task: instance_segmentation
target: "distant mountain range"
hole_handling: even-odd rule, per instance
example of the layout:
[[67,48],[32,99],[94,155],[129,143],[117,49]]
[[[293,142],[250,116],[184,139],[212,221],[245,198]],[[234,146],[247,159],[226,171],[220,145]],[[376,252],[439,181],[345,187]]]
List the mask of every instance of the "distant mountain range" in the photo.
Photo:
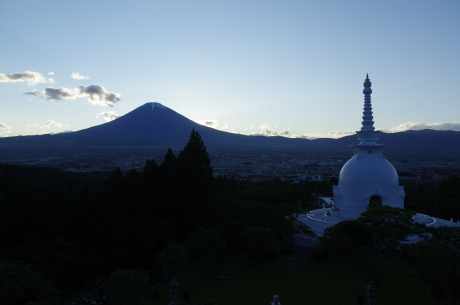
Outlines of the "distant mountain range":
[[[198,130],[208,150],[236,152],[251,151],[277,151],[315,153],[351,153],[350,144],[357,141],[357,137],[353,135],[337,139],[324,138],[311,140],[306,139],[279,137],[251,136],[226,132],[201,125],[158,103],[146,103],[125,115],[107,123],[74,132],[48,135],[23,136],[0,138],[0,157],[6,157],[35,154],[54,156],[61,153],[87,152],[102,151],[116,153],[156,150],[166,151],[167,148],[180,149],[184,147],[187,142],[192,129]],[[397,133],[380,133],[379,143],[386,143],[385,154],[432,155],[449,155],[454,156],[460,154],[460,132],[447,131],[421,130],[419,131],[408,131]]]

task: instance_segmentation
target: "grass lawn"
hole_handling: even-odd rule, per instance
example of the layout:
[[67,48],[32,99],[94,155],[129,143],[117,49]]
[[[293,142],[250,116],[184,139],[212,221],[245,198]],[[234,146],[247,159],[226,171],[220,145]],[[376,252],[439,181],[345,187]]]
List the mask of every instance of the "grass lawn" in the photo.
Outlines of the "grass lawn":
[[[319,261],[303,259],[296,259],[258,260],[235,254],[216,264],[210,279],[206,280],[204,276],[204,272],[197,268],[194,272],[186,272],[179,275],[176,279],[180,282],[178,297],[178,301],[182,301],[182,293],[186,291],[190,294],[190,304],[195,304],[204,298],[213,299],[219,305],[258,304],[269,305],[275,294],[279,295],[281,305],[301,305],[312,304],[317,305],[356,304],[356,297],[360,295],[366,296],[366,286],[369,282],[370,275],[376,267],[382,278],[376,291],[377,297],[374,304],[415,304],[420,305],[433,303],[429,292],[410,266],[395,256],[386,256],[382,254],[369,254],[359,254],[348,261],[342,258]],[[160,300],[153,304],[167,304],[171,301],[168,285],[159,286],[160,294]],[[226,280],[217,279],[218,276],[227,276]]]

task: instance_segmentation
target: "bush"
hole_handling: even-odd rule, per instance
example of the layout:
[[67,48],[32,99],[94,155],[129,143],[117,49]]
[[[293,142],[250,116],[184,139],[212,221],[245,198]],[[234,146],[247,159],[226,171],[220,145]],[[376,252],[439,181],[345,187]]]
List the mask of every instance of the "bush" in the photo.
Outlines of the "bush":
[[312,248],[311,258],[315,260],[322,260],[328,257],[328,253],[326,247],[322,244],[318,244]]
[[138,305],[147,304],[154,299],[155,294],[149,278],[145,272],[141,270],[117,269],[116,271],[111,273],[107,276],[99,279],[100,287],[103,293],[103,295],[107,297],[107,304],[114,305],[120,305],[129,304]]
[[159,300],[160,298],[160,292],[157,290],[153,290],[152,295],[152,300]]
[[210,256],[208,257],[212,257],[216,254],[227,248],[227,246],[221,235],[218,231],[214,230],[206,229],[201,229],[196,232],[191,233],[188,241],[189,249],[192,255],[195,259]]
[[238,238],[237,243],[237,248],[247,250],[251,256],[258,258],[275,258],[280,256],[283,245],[280,243],[276,242],[271,233],[269,229],[265,228],[256,227],[252,227],[246,229],[241,232]]
[[200,300],[202,301],[197,304],[198,305],[217,305],[216,301],[213,301],[215,300],[204,298],[206,299]]
[[190,255],[188,249],[182,244],[174,242],[166,246],[164,250],[158,253],[158,261],[159,265],[163,268],[163,273],[168,277],[172,277],[184,270],[190,270],[192,267],[190,259]]
[[51,305],[57,305],[58,292],[50,283],[46,281],[38,274],[31,270],[31,265],[28,265],[22,262],[0,262],[0,304],[5,305],[25,304],[28,305],[36,304]]
[[358,250],[370,250],[373,246],[373,237],[372,232],[369,226],[364,223],[360,221],[354,220],[347,220],[343,221],[328,229],[331,229],[338,233],[341,233],[349,237],[354,246]]

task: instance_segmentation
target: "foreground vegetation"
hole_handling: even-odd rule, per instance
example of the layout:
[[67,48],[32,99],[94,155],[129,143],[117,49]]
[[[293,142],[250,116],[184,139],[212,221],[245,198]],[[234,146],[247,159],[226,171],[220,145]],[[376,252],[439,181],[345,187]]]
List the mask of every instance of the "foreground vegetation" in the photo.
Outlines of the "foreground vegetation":
[[[82,185],[81,175],[74,176],[56,171],[31,168],[28,176],[28,168],[3,165],[0,170],[0,260],[6,263],[5,269],[11,270],[18,260],[24,262],[23,272],[33,271],[62,291],[72,290],[80,281],[105,275],[119,268],[153,270],[157,268],[158,256],[171,242],[187,243],[192,233],[208,228],[218,232],[227,247],[234,247],[241,232],[251,228],[259,228],[262,234],[268,233],[276,248],[273,253],[277,255],[286,250],[285,243],[293,233],[306,229],[291,216],[310,200],[309,192],[305,192],[305,187],[286,183],[245,184],[237,183],[234,179],[222,177],[215,179],[203,141],[196,132],[192,132],[190,140],[177,157],[168,149],[162,164],[158,165],[152,160],[148,160],[141,172],[133,170],[123,174],[118,168],[103,184],[89,177],[87,186]],[[28,292],[18,299],[11,301],[0,300],[2,304],[20,304],[36,300],[37,292]],[[151,275],[153,281],[161,280],[162,272]],[[206,252],[194,251],[198,258],[209,256]],[[0,297],[5,298],[6,292],[1,290]],[[53,179],[46,180],[47,175]],[[9,281],[7,277],[0,280]]]
[[[185,292],[189,292],[191,304],[197,304],[204,299],[210,299],[221,305],[248,304],[269,304],[273,299],[273,295],[279,295],[281,304],[297,305],[304,304],[328,305],[335,304],[356,304],[357,296],[365,296],[367,292],[366,287],[372,278],[379,278],[375,304],[433,304],[430,293],[416,273],[414,267],[409,263],[404,261],[397,255],[386,255],[379,253],[362,253],[349,260],[342,257],[333,257],[323,260],[296,259],[258,260],[237,254],[225,259],[217,265],[213,277],[206,281],[199,269],[192,272],[184,272],[178,276],[180,296]],[[171,295],[166,284],[160,288],[160,299],[152,304],[165,304],[170,301]],[[218,279],[219,276],[226,276],[225,280]]]
[[[282,295],[282,303],[289,304],[312,301],[316,304],[334,304],[338,300],[352,303],[358,295],[363,295],[369,279],[380,280],[378,294],[380,299],[396,303],[421,303],[434,291],[436,300],[457,299],[458,273],[460,234],[456,231],[427,231],[413,224],[411,210],[369,209],[359,221],[346,222],[330,229],[313,252],[313,260],[281,260],[277,258],[295,251],[290,247],[292,234],[311,231],[296,220],[296,213],[314,208],[312,193],[330,193],[332,182],[296,184],[278,181],[259,183],[242,182],[226,177],[214,178],[207,152],[201,137],[194,130],[187,144],[177,157],[168,149],[161,165],[149,159],[142,170],[123,173],[118,168],[104,181],[88,176],[65,173],[53,170],[0,165],[0,303],[8,305],[33,304],[56,304],[58,290],[65,294],[87,282],[86,289],[103,294],[111,304],[152,304],[159,294],[161,303],[169,302],[165,288],[154,289],[151,283],[167,282],[178,273],[182,291],[189,291],[194,305],[204,297],[213,299],[219,304],[269,302],[274,294]],[[408,187],[408,205],[410,209],[429,212],[426,200],[415,201],[417,190],[435,197],[436,204],[433,208],[440,216],[446,210],[455,214],[459,205],[460,178],[454,176],[442,182],[438,189],[420,189],[420,184]],[[421,234],[423,242],[409,249],[397,247],[409,234]],[[227,276],[228,280],[217,280],[216,275]]]

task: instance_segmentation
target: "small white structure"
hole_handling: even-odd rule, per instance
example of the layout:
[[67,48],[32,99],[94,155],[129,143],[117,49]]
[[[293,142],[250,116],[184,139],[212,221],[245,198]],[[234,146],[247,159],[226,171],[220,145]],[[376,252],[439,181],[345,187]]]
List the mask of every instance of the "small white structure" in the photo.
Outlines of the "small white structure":
[[279,301],[279,297],[278,295],[274,295],[274,298],[272,303],[271,301],[271,305],[281,305],[281,303]]

